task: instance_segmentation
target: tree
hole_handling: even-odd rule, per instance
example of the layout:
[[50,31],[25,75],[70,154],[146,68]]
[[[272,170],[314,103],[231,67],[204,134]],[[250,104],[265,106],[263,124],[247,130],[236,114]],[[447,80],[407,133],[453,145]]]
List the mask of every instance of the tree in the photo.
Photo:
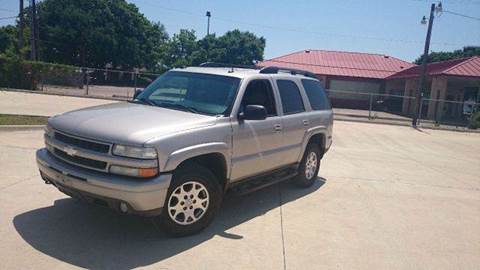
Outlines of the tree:
[[247,32],[242,32],[238,30],[234,30],[226,32],[223,36],[219,37],[220,46],[226,50],[224,55],[220,58],[221,62],[235,64],[252,65],[255,61],[259,61],[263,60],[264,49],[266,42],[263,37],[257,38],[253,33]]
[[177,67],[188,66],[192,65],[192,56],[198,49],[197,39],[195,35],[195,31],[193,30],[181,29],[178,34],[174,34],[168,44],[167,48],[167,52],[165,61],[168,67]]
[[162,44],[166,43],[168,36],[162,24],[151,23],[140,13],[134,4],[130,4],[123,0],[46,0],[39,3],[40,53],[42,60],[57,63],[95,67],[104,67],[107,63],[117,68],[128,69],[134,67],[144,67],[154,69],[161,55]]
[[[462,49],[457,50],[450,52],[433,52],[429,53],[427,62],[429,63],[449,60],[462,58],[474,56],[479,56],[480,54],[480,47],[465,47]],[[423,55],[415,60],[415,64],[419,65],[420,64],[422,63]]]
[[17,35],[16,27],[9,25],[1,27],[0,28],[0,54],[11,54],[15,51],[16,45],[16,33]]
[[169,43],[168,58],[168,66],[173,67],[193,65],[198,65],[204,62],[215,62],[231,64],[236,64],[253,65],[254,61],[259,61],[263,60],[263,56],[265,45],[265,40],[262,36],[260,38],[249,32],[242,32],[238,30],[230,31],[219,37],[212,35],[208,35],[202,39],[196,41],[195,32],[192,30],[186,30],[182,29],[179,34],[175,34]]

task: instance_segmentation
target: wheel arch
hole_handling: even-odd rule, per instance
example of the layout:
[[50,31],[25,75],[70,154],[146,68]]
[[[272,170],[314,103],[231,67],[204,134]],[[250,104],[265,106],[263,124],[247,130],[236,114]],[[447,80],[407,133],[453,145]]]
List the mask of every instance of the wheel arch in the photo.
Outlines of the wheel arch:
[[319,149],[322,156],[319,158],[322,158],[324,153],[325,153],[326,139],[326,130],[322,128],[314,128],[316,129],[309,130],[306,134],[302,143],[302,150],[298,158],[299,163],[303,157],[304,153],[306,149],[307,145],[313,142],[319,145]]
[[207,143],[188,147],[174,151],[168,158],[162,171],[173,171],[179,167],[188,163],[191,162],[201,165],[211,170],[215,175],[220,183],[221,187],[225,188],[230,171],[230,163],[228,158],[229,148],[225,143]]

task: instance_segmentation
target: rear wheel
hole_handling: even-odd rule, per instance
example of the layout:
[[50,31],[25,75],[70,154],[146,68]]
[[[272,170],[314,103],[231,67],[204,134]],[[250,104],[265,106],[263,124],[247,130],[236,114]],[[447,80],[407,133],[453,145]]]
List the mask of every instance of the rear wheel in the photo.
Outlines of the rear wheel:
[[221,188],[218,181],[213,173],[205,167],[193,163],[189,163],[178,168],[174,173],[164,206],[160,220],[162,226],[168,234],[175,236],[184,236],[194,234],[202,230],[210,224],[221,204],[222,194]]
[[294,181],[297,186],[304,187],[310,187],[315,181],[317,177],[320,167],[320,162],[321,156],[320,149],[318,145],[314,143],[311,143],[307,145],[304,155],[300,164],[298,174]]

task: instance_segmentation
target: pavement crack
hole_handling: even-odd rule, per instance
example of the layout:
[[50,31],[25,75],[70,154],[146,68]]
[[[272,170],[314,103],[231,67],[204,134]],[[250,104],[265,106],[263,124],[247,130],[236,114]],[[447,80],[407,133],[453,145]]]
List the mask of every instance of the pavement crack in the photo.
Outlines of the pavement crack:
[[281,235],[282,245],[283,263],[283,269],[286,270],[286,258],[285,239],[284,234],[283,215],[283,211],[282,206],[283,204],[282,199],[281,188],[279,184],[278,187],[279,202],[280,216],[280,223]]

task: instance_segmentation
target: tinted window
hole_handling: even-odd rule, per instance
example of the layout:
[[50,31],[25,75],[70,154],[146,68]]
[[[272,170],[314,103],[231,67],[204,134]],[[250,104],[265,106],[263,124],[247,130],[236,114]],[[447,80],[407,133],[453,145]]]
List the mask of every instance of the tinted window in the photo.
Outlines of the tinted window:
[[149,100],[149,103],[157,106],[178,109],[182,109],[189,108],[194,111],[201,113],[214,115],[227,113],[234,99],[240,80],[237,78],[215,75],[185,72],[170,71],[161,76],[151,84],[137,97],[136,101]]
[[273,116],[277,115],[275,106],[275,102],[271,85],[268,80],[252,80],[248,85],[245,92],[242,102],[242,109],[247,105],[261,105],[265,107],[268,116]]
[[313,110],[326,110],[330,109],[330,104],[326,95],[325,91],[321,85],[319,81],[311,80],[307,80],[303,79],[302,82],[304,88],[310,102],[311,106]]
[[300,91],[296,84],[292,81],[288,80],[277,80],[277,84],[279,89],[284,114],[289,114],[301,112],[305,111],[304,104],[301,96]]

